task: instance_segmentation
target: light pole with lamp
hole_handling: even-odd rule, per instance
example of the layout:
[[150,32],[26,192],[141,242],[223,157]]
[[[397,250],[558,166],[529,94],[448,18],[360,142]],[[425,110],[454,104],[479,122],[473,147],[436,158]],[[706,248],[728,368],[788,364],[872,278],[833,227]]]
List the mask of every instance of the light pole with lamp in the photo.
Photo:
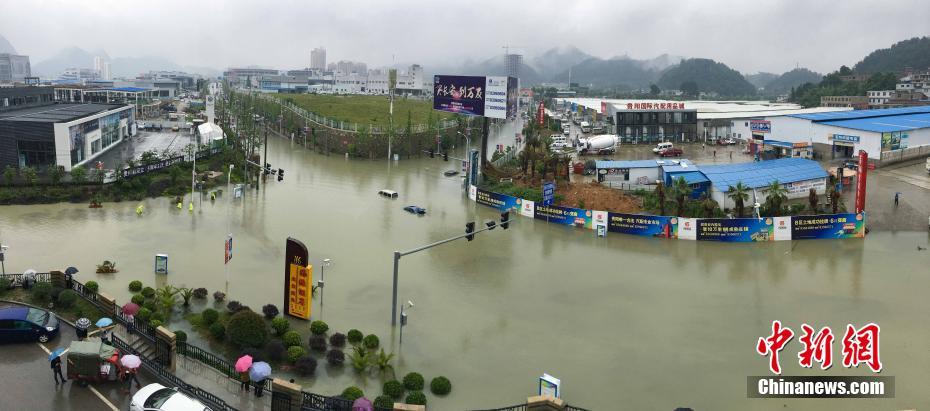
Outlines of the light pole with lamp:
[[321,274],[320,278],[317,283],[317,287],[319,288],[320,292],[320,316],[322,320],[323,297],[323,294],[325,282],[325,268],[331,265],[331,259],[325,258],[321,266]]
[[407,312],[414,307],[413,301],[407,300],[409,301],[401,306],[400,323],[399,345],[403,346],[402,345],[403,337],[403,329],[407,322]]
[[[227,175],[227,196],[226,219],[227,237],[226,241],[230,242],[232,238],[230,218],[230,205],[233,194],[230,188],[231,180],[231,175],[234,168],[234,164],[229,164],[229,169]],[[228,251],[230,255],[224,263],[225,275],[225,291],[228,296],[229,274],[229,260],[231,260],[231,243]]]

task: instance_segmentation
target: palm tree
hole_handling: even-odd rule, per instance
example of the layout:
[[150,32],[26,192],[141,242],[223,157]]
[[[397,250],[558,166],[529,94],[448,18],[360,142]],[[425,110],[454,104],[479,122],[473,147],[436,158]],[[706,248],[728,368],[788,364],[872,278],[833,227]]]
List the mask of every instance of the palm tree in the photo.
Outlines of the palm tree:
[[659,209],[659,215],[666,215],[665,210],[665,191],[663,182],[659,181],[657,184],[655,192],[658,203]]
[[809,191],[809,196],[808,201],[809,199],[810,208],[812,213],[815,214],[817,213],[818,201],[818,197],[815,189],[811,188]]
[[372,366],[372,370],[376,370],[382,374],[389,370],[393,373],[394,369],[391,363],[395,355],[394,353],[386,353],[382,347],[378,353],[370,354],[370,362]]
[[744,204],[749,198],[749,187],[745,186],[740,180],[735,186],[730,186],[727,196],[735,201],[735,205],[736,213],[736,217],[742,217],[744,209]]
[[687,183],[683,177],[678,177],[680,178],[674,180],[673,185],[673,191],[676,199],[677,205],[677,216],[684,216],[684,209],[686,201],[690,196],[692,189]]
[[834,189],[835,190],[831,190],[830,194],[832,210],[833,214],[837,214],[839,212],[840,198],[840,193]]
[[710,218],[714,217],[714,210],[718,208],[718,203],[705,193],[701,196],[703,197],[701,204],[704,209],[704,218]]
[[778,180],[774,180],[764,189],[767,193],[766,200],[768,211],[771,216],[776,216],[781,213],[783,201],[786,199],[787,194],[787,190],[780,184]]

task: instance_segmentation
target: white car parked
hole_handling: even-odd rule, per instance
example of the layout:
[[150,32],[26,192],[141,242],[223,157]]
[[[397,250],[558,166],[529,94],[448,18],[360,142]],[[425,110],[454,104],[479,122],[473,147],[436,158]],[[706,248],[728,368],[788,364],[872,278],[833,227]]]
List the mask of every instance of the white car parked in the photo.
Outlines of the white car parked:
[[133,395],[129,409],[131,411],[210,411],[210,409],[198,401],[179,391],[178,388],[169,388],[157,383],[152,383],[141,388]]

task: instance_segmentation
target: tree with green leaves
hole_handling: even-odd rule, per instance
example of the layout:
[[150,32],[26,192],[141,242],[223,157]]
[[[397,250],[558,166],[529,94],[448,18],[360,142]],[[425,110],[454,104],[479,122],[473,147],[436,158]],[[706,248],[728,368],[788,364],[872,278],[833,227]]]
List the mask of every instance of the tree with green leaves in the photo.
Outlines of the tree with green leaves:
[[56,185],[60,182],[63,175],[63,171],[61,167],[56,165],[51,165],[53,166],[49,166],[47,173],[49,177],[51,182]]
[[743,216],[745,201],[748,201],[749,197],[749,187],[745,186],[740,180],[735,186],[730,186],[727,195],[730,199],[734,200],[735,204],[736,217],[738,218]]
[[658,203],[659,211],[659,215],[666,215],[665,205],[666,197],[664,183],[660,181],[657,183],[655,191],[656,197]]
[[808,199],[810,207],[811,212],[815,215],[818,211],[818,201],[819,199],[817,194],[815,188],[810,188],[809,193]]
[[693,81],[685,81],[680,85],[680,89],[685,96],[694,97],[699,96],[699,87],[697,83]]
[[679,177],[673,181],[672,189],[677,203],[677,216],[684,216],[685,212],[685,206],[687,201],[690,197],[692,191],[693,191],[689,184],[685,181],[684,177]]
[[661,91],[659,87],[655,84],[651,84],[650,87],[650,95],[654,97],[659,95]]
[[38,177],[36,169],[32,167],[28,166],[20,169],[20,174],[24,181],[30,186],[34,185]]
[[82,183],[86,181],[87,175],[87,171],[85,167],[81,166],[77,166],[72,169],[70,173],[72,181],[76,183]]
[[776,216],[781,214],[784,201],[787,199],[787,191],[777,180],[773,180],[764,190],[766,193],[766,198],[765,202],[768,213],[771,216]]
[[12,186],[16,175],[17,173],[16,169],[10,165],[7,165],[5,168],[3,173],[5,182],[7,186]]

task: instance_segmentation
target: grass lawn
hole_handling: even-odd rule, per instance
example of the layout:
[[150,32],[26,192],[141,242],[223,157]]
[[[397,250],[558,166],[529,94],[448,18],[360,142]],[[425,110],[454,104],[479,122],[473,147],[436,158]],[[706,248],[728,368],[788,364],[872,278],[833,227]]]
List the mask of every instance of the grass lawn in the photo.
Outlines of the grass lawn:
[[[332,119],[365,125],[386,126],[390,124],[389,105],[389,98],[385,96],[350,95],[346,96],[332,95],[299,94],[297,95],[282,95],[277,97],[289,100],[309,111]],[[407,113],[411,112],[413,124],[425,124],[431,111],[434,118],[451,118],[452,115],[432,110],[432,103],[428,101],[405,99],[401,97],[395,97],[394,108],[395,127],[405,127],[407,119]]]

